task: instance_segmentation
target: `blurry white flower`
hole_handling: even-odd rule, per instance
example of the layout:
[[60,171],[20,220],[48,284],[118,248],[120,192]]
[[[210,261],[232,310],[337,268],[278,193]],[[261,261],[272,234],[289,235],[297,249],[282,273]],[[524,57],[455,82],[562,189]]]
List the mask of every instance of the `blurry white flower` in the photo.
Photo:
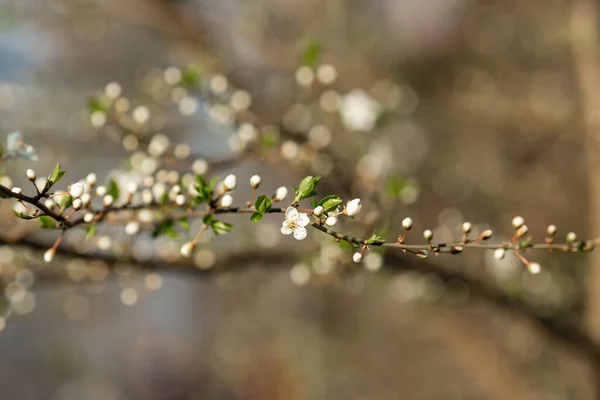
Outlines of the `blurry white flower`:
[[311,222],[307,214],[303,213],[299,213],[297,209],[290,206],[286,211],[285,215],[285,219],[282,224],[281,231],[284,235],[289,235],[293,233],[294,238],[298,240],[303,240],[307,235],[307,231],[305,227]]
[[138,233],[140,229],[140,226],[138,222],[134,221],[131,221],[126,224],[125,229],[126,234],[130,235],[134,235]]
[[48,263],[52,261],[54,257],[55,253],[55,251],[53,248],[49,248],[44,254],[44,261]]
[[378,117],[381,112],[381,105],[369,96],[363,90],[355,89],[342,97],[340,107],[340,112],[343,124],[349,131],[371,131],[375,126]]
[[180,250],[180,254],[184,257],[190,257],[194,249],[195,245],[195,244],[191,242],[187,242],[183,244]]

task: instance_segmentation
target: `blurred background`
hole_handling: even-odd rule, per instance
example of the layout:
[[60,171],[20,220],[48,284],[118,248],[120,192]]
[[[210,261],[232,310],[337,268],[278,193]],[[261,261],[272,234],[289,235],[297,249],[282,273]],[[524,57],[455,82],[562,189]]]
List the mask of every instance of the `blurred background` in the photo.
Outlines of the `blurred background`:
[[[40,154],[34,168],[43,176],[59,161],[73,182],[94,170],[100,177],[120,176],[137,167],[132,132],[96,113],[89,100],[109,91],[107,84],[117,81],[124,114],[150,121],[134,135],[150,138],[159,131],[173,143],[188,143],[175,169],[204,169],[194,160],[222,160],[245,152],[239,124],[230,122],[233,113],[261,128],[262,141],[260,155],[223,163],[215,176],[233,172],[244,182],[255,172],[263,177],[265,191],[297,184],[304,175],[322,175],[320,193],[363,198],[363,216],[339,230],[369,236],[373,229],[393,240],[404,216],[415,219],[414,243],[428,227],[440,242],[460,237],[460,223],[471,220],[477,233],[492,227],[498,241],[512,236],[510,221],[516,214],[525,217],[535,241],[542,241],[547,224],[557,224],[561,238],[570,230],[585,238],[600,233],[598,163],[600,70],[597,57],[597,3],[593,0],[219,0],[0,0],[0,136],[20,130]],[[279,234],[280,217],[268,216],[259,224],[236,220],[236,233],[204,243],[194,258],[197,268],[207,271],[232,251],[241,256],[217,274],[189,274],[163,268],[155,272],[121,263],[110,275],[106,263],[66,256],[47,268],[36,250],[0,246],[1,269],[28,289],[16,300],[6,293],[0,325],[0,398],[21,400],[222,399],[595,399],[600,368],[580,351],[577,339],[548,336],[538,317],[568,323],[595,337],[600,336],[600,259],[595,255],[530,254],[544,266],[541,274],[530,275],[514,256],[497,261],[489,251],[428,259],[374,254],[362,266],[348,265],[351,253],[315,231],[301,244]],[[175,66],[183,71],[201,71],[204,88],[227,99],[208,103],[201,93],[175,91],[169,84]],[[526,306],[526,314],[485,300],[452,273],[465,274],[491,286],[504,298]],[[152,243],[147,234],[131,247],[134,253],[154,252],[168,261],[182,241],[163,237]],[[50,241],[52,237],[15,224],[9,204],[1,204],[0,234],[4,237],[21,231]],[[25,189],[27,160],[2,164],[4,176]],[[51,268],[64,272],[63,278],[39,279]],[[450,274],[440,278],[435,267]],[[247,187],[238,198],[251,195]]]

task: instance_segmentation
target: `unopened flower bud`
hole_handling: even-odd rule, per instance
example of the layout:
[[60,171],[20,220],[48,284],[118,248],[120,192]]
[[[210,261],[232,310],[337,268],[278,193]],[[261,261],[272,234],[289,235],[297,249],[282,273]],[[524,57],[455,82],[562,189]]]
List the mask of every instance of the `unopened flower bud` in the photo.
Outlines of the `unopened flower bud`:
[[48,209],[52,210],[57,206],[56,202],[55,202],[51,199],[46,199],[44,203],[44,204]]
[[462,225],[462,229],[465,234],[467,234],[471,232],[472,228],[472,226],[470,222],[464,222]]
[[424,250],[419,250],[416,254],[417,257],[422,259],[426,259],[428,256],[428,251]]
[[331,216],[326,219],[325,224],[331,227],[335,226],[337,223],[337,217]]
[[232,174],[230,174],[225,178],[223,182],[223,186],[225,191],[231,191],[235,189],[236,185],[236,176]]
[[519,229],[524,223],[524,219],[522,217],[518,216],[517,216],[513,218],[512,223],[513,226],[515,230]]
[[107,188],[104,186],[98,186],[96,189],[96,195],[100,197],[101,197],[105,196],[107,192]]
[[26,171],[26,175],[28,180],[33,182],[34,181],[35,181],[37,177],[35,171],[32,169],[27,169]]
[[362,253],[358,252],[355,252],[353,255],[353,260],[355,263],[359,263],[362,259],[363,257]]
[[313,211],[313,214],[317,216],[319,216],[323,214],[324,210],[325,209],[321,206],[317,206]]
[[483,240],[487,240],[492,237],[492,230],[488,230],[490,229],[483,231],[481,235],[480,234],[480,239]]
[[19,187],[13,187],[11,190],[11,192],[16,194],[20,194],[22,193],[22,189]]
[[501,260],[505,257],[506,251],[504,248],[499,248],[494,251],[494,258],[497,260]]
[[53,259],[55,255],[55,249],[51,248],[44,253],[44,261],[48,263],[52,262]]
[[73,184],[72,184],[69,189],[69,194],[74,198],[79,198],[84,192],[84,187],[82,183],[78,182]]
[[130,182],[129,184],[128,182],[127,189],[128,193],[131,194],[135,193],[138,189],[138,184],[134,182]]
[[453,245],[450,251],[451,254],[459,254],[463,252],[463,246],[459,245],[455,245],[454,247]]
[[103,197],[103,203],[104,207],[109,207],[113,204],[114,200],[113,196],[111,195],[107,195]]
[[569,232],[566,236],[566,240],[569,244],[570,243],[574,242],[577,238],[576,234],[573,232]]
[[528,229],[527,225],[522,225],[517,229],[516,234],[517,238],[521,238],[528,234]]
[[402,227],[407,231],[411,229],[413,224],[413,220],[411,218],[407,217],[402,222]]
[[280,186],[276,191],[272,199],[273,201],[278,202],[282,201],[287,197],[288,191],[287,187],[283,186]]
[[554,236],[556,233],[557,229],[555,225],[550,225],[547,227],[547,231],[546,231],[548,236]]
[[258,175],[253,175],[250,179],[250,185],[252,188],[253,189],[257,189],[259,186],[261,182],[261,177]]
[[425,240],[430,241],[433,239],[433,234],[431,230],[426,230],[423,232],[423,236]]
[[73,208],[75,211],[79,210],[83,207],[83,203],[82,203],[81,199],[77,198],[78,199],[74,199],[72,204]]
[[541,267],[539,263],[535,262],[531,262],[527,264],[527,268],[531,274],[537,274],[541,271]]
[[81,200],[84,206],[86,206],[90,203],[91,199],[91,195],[89,193],[85,193],[81,196]]
[[347,202],[345,210],[347,215],[351,217],[356,216],[360,211],[362,207],[360,203],[360,199],[357,198]]
[[93,213],[86,213],[83,218],[84,222],[89,223],[90,223],[94,220],[94,216],[95,217]]
[[86,180],[87,184],[91,186],[93,186],[95,185],[97,181],[97,177],[95,173],[91,173],[87,175]]
[[195,244],[191,242],[187,242],[183,244],[180,250],[180,254],[184,257],[190,257],[195,247]]
[[142,202],[147,205],[148,205],[152,203],[154,198],[152,192],[148,189],[146,189],[142,191]]
[[232,206],[233,202],[233,197],[230,195],[227,194],[223,196],[220,201],[220,207],[223,208],[228,208]]

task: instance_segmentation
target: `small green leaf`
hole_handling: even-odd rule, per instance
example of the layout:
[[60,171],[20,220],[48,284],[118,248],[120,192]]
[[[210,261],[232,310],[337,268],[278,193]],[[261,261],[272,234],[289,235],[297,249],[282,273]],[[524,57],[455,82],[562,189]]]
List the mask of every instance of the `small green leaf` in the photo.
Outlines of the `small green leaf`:
[[213,214],[206,214],[203,218],[203,223],[209,225],[211,225],[214,220],[214,218]]
[[151,234],[151,238],[157,238],[161,236],[165,235],[172,238],[177,238],[179,235],[175,229],[175,225],[173,220],[166,220],[156,226],[155,227]]
[[299,202],[303,199],[311,197],[317,194],[314,190],[321,176],[312,177],[314,176],[306,176],[301,182],[298,189],[296,191],[296,195],[295,202]]
[[106,106],[100,99],[96,97],[93,97],[88,100],[88,110],[91,114],[92,113],[96,111],[106,112],[107,111],[107,107]]
[[262,195],[257,198],[255,202],[255,208],[257,212],[263,215],[269,212],[272,206],[270,198],[268,196]]
[[88,225],[86,229],[86,236],[85,234],[86,239],[90,239],[91,238],[96,234],[97,228],[98,228],[96,224],[90,224],[92,225]]
[[36,217],[26,214],[22,212],[18,212],[14,210],[13,211],[14,215],[21,219],[28,220],[33,219],[37,218]]
[[312,208],[316,208],[318,206],[318,202],[317,201],[313,199],[312,201],[311,199],[311,204]]
[[57,226],[56,221],[52,218],[48,216],[44,215],[42,215],[39,219],[40,223],[40,227],[44,229],[55,229]]
[[253,222],[257,222],[261,220],[262,220],[263,216],[262,214],[256,212],[254,213],[253,213],[250,219]]
[[108,189],[107,193],[112,196],[115,201],[119,199],[120,194],[120,190],[118,185],[114,179],[111,179],[108,185]]
[[183,71],[182,71],[180,83],[183,86],[194,88],[198,87],[200,82],[201,76],[201,69],[199,66],[191,65]]
[[206,180],[200,175],[196,175],[196,183],[195,188],[198,193],[196,196],[196,201],[198,204],[211,202],[210,201],[212,197],[214,188],[219,179],[215,177],[210,182],[206,182]]
[[213,222],[212,220],[211,226],[215,234],[220,235],[228,233],[233,227],[233,225],[225,222],[223,221],[214,220]]
[[335,195],[331,195],[325,197],[319,201],[318,205],[322,206],[323,207],[325,212],[328,212],[334,209],[339,205],[342,203],[342,199],[339,196]]
[[322,51],[322,45],[316,41],[311,40],[306,47],[303,54],[302,59],[302,64],[311,67],[315,67],[319,57]]
[[186,217],[182,217],[179,219],[179,223],[182,228],[186,230],[188,230],[190,227],[189,219]]
[[57,164],[52,174],[47,178],[47,182],[50,186],[56,184],[60,179],[66,175],[66,172],[61,170],[60,163],[57,163]]
[[368,244],[369,245],[381,240],[382,238],[374,233],[368,240],[367,238],[366,244]]
[[65,195],[63,195],[60,201],[59,206],[62,210],[64,210],[70,207],[72,204],[73,199],[71,195],[67,194]]

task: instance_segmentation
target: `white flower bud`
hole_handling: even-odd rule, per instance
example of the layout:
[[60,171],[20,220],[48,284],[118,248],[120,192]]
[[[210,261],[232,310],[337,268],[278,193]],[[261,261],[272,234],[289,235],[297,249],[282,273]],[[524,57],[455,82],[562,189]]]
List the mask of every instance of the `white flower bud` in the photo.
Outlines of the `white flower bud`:
[[223,184],[224,190],[229,191],[231,191],[235,189],[236,185],[236,176],[232,174],[230,174],[224,179]]
[[83,203],[82,203],[81,199],[77,198],[78,199],[74,199],[72,204],[73,208],[75,211],[79,210],[83,207]]
[[250,179],[250,185],[252,188],[253,189],[257,189],[259,186],[261,182],[261,177],[258,175],[253,175]]
[[142,202],[147,205],[151,204],[152,203],[154,198],[152,193],[149,189],[145,189],[142,193]]
[[413,220],[411,218],[407,217],[402,222],[402,227],[407,231],[411,229],[413,224]]
[[494,257],[496,260],[500,260],[503,259],[506,253],[506,250],[503,248],[499,248],[494,251]]
[[107,192],[107,188],[104,186],[98,186],[96,189],[96,195],[100,197],[103,197]]
[[527,225],[522,225],[517,229],[516,234],[517,238],[521,238],[528,234],[528,229]]
[[72,184],[69,189],[69,194],[74,198],[79,198],[84,192],[84,187],[82,183],[78,182],[73,184]]
[[48,209],[52,210],[58,205],[51,199],[46,199],[44,203],[44,204]]
[[135,193],[138,189],[138,187],[137,183],[133,182],[129,182],[127,188],[128,192],[131,194]]
[[220,199],[220,207],[225,208],[230,208],[233,203],[233,198],[231,195],[227,194]]
[[425,240],[430,241],[433,239],[433,234],[431,230],[426,230],[423,232],[423,236]]
[[353,255],[353,260],[355,263],[359,263],[362,259],[363,257],[362,253],[358,252],[355,252]]
[[131,221],[127,223],[125,227],[125,233],[129,235],[134,235],[138,233],[140,229],[140,226],[138,222],[134,221]]
[[276,191],[272,199],[273,201],[278,202],[282,201],[286,198],[288,194],[288,190],[287,187],[283,186],[280,186]]
[[194,249],[195,245],[195,244],[191,242],[187,242],[183,244],[180,250],[180,254],[184,257],[190,257]]
[[185,205],[186,201],[186,199],[185,195],[181,194],[178,194],[175,199],[175,203],[180,206],[181,206]]
[[317,206],[313,211],[313,214],[317,216],[319,216],[323,214],[324,210],[325,209],[321,206]]
[[566,236],[566,241],[570,243],[574,242],[577,238],[577,234],[576,236],[575,232],[569,232]]
[[86,181],[88,185],[93,186],[97,183],[97,177],[95,173],[89,173],[86,178]]
[[550,225],[547,227],[547,231],[546,231],[548,236],[554,236],[556,233],[557,229],[555,225]]
[[331,227],[332,227],[336,225],[338,220],[337,217],[331,216],[326,219],[325,224]]
[[113,196],[111,195],[107,195],[103,197],[103,203],[104,207],[109,207],[113,204],[114,200]]
[[464,222],[462,225],[462,229],[465,234],[467,234],[471,232],[472,226],[470,222]]
[[55,251],[53,248],[49,248],[44,254],[44,261],[48,263],[52,262],[53,259],[55,255]]
[[13,187],[11,190],[11,192],[16,194],[20,194],[22,193],[22,189],[19,187]]
[[34,181],[35,181],[37,177],[35,171],[32,169],[27,169],[26,171],[26,175],[28,180],[33,182]]
[[86,206],[90,203],[91,199],[91,195],[89,193],[85,193],[81,196],[81,200],[84,206]]
[[513,218],[512,223],[514,229],[518,229],[524,224],[524,220],[522,217],[518,216],[517,216]]
[[360,211],[362,207],[360,203],[360,199],[357,198],[347,202],[346,207],[346,214],[351,217],[356,216]]
[[541,267],[539,263],[535,262],[531,262],[527,264],[527,268],[531,274],[537,274],[541,271]]
[[88,212],[88,213],[85,214],[83,218],[84,222],[89,223],[91,223],[94,219],[95,217],[93,213]]
[[488,230],[483,231],[480,237],[483,240],[487,240],[492,237],[493,231],[488,229]]

